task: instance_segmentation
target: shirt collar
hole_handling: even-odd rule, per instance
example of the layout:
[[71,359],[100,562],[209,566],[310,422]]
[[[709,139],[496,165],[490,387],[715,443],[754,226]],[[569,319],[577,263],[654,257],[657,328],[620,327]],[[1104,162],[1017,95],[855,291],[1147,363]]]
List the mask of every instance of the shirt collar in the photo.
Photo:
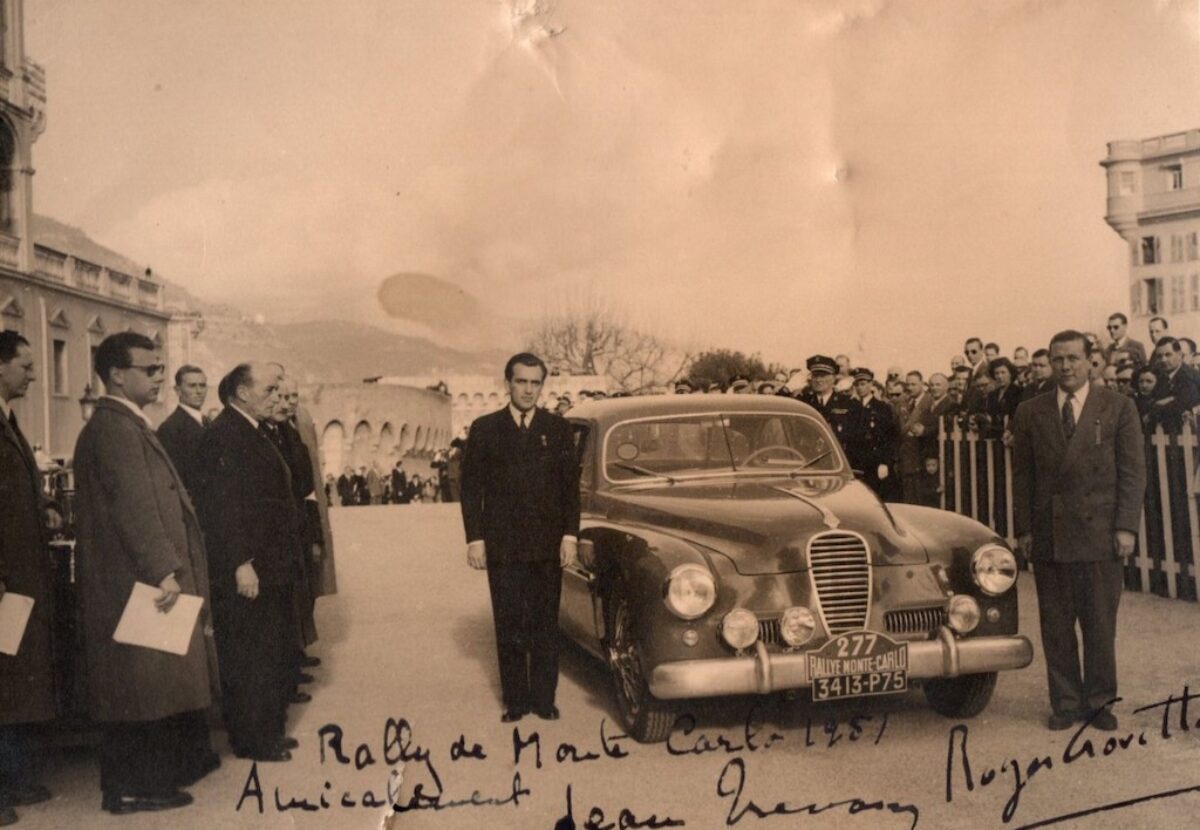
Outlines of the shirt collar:
[[204,418],[203,413],[199,410],[182,403],[179,404],[179,409],[183,411],[194,419],[199,424],[203,426],[204,422]]
[[[508,407],[510,414],[513,419],[515,424],[520,428],[522,412],[512,404],[510,403]],[[528,411],[526,422],[527,427],[531,425],[534,416],[536,412],[537,407],[535,407]]]
[[[1087,399],[1091,384],[1090,380],[1078,389],[1074,391],[1075,409],[1075,416],[1078,418]],[[1056,397],[1059,410],[1061,410],[1067,399],[1067,393],[1060,387],[1056,387]]]
[[149,427],[153,430],[153,423],[146,415],[140,407],[128,399],[116,396],[105,394],[103,398],[116,401],[127,407],[133,412]]
[[0,398],[0,415],[3,415],[6,419],[10,417],[11,408],[8,402],[1,397]]
[[256,431],[259,427],[259,421],[242,410],[230,402],[229,407],[246,419],[253,426]]

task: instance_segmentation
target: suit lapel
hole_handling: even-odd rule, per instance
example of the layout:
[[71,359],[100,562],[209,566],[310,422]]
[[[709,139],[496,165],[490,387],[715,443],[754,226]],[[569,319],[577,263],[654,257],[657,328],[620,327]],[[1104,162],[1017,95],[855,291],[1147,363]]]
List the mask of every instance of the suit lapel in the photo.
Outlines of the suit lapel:
[[1091,388],[1083,407],[1076,420],[1076,428],[1070,441],[1066,446],[1065,453],[1060,466],[1060,473],[1067,470],[1079,457],[1084,447],[1095,438],[1096,427],[1099,423],[1104,406],[1097,388]]
[[159,441],[155,433],[143,419],[122,404],[101,399],[97,406],[109,410],[132,420],[138,427],[142,435],[149,445],[160,457],[168,469],[174,482],[176,491],[184,508],[194,516],[195,511],[188,492],[169,455]]
[[1036,407],[1037,421],[1053,455],[1060,466],[1067,447],[1067,443],[1063,429],[1057,403],[1057,396],[1052,392],[1031,399],[1031,405]]
[[0,414],[0,429],[3,433],[4,437],[8,440],[17,448],[18,452],[35,482],[40,482],[40,471],[37,466],[36,459],[30,446],[23,436],[18,434],[13,429],[7,417]]

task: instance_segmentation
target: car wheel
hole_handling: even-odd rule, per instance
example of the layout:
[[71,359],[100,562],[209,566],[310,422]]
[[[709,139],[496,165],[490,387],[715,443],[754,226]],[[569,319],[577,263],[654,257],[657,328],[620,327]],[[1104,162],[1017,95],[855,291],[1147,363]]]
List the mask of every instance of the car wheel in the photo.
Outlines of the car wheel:
[[933,710],[944,716],[958,718],[970,718],[982,712],[990,700],[996,685],[998,672],[968,675],[955,678],[931,680],[924,682],[924,692]]
[[640,649],[633,632],[633,617],[630,603],[619,589],[606,605],[609,610],[608,617],[606,654],[623,723],[627,732],[639,742],[650,743],[666,741],[675,722],[674,707],[652,696],[641,667]]

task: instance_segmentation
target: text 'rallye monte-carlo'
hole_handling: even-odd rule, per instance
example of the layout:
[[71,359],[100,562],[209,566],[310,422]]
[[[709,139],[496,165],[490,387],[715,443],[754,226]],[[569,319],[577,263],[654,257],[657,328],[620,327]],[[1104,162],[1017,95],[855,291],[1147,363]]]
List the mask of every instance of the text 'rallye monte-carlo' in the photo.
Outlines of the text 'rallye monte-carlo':
[[626,729],[641,742],[666,740],[675,722],[677,700],[807,689],[815,701],[900,693],[919,683],[936,712],[965,719],[981,712],[991,697],[999,671],[1026,667],[1032,660],[1032,643],[1018,633],[1017,562],[1006,543],[987,527],[962,516],[928,507],[883,503],[854,476],[837,441],[818,412],[790,398],[746,395],[672,395],[618,398],[582,404],[568,412],[581,456],[582,521],[578,562],[564,570],[559,624],[566,635],[608,664]]

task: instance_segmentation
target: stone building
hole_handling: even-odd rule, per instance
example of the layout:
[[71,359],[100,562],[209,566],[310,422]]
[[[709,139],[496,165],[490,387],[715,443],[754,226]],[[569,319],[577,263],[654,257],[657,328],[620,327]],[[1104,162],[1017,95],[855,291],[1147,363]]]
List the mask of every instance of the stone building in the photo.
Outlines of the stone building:
[[32,213],[33,180],[32,145],[46,127],[46,90],[44,70],[24,54],[22,0],[0,2],[0,327],[19,332],[29,341],[35,357],[37,378],[25,396],[13,405],[30,441],[56,457],[70,456],[83,422],[83,402],[103,391],[92,371],[92,355],[105,335],[126,330],[142,332],[160,345],[171,370],[187,359],[189,344],[200,328],[195,315],[170,311],[165,307],[163,285],[147,270],[94,243],[81,233]]
[[347,465],[356,468],[377,463],[382,471],[390,470],[398,459],[404,459],[406,467],[423,474],[429,470],[429,461],[437,450],[447,447],[452,436],[450,398],[441,392],[405,386],[369,384],[320,384],[301,387],[301,400],[312,416],[320,439],[324,471],[337,476]]
[[[1100,163],[1107,171],[1107,200],[1106,221],[1128,243],[1130,261],[1129,289],[1131,317],[1146,319],[1153,316],[1165,316],[1171,323],[1171,331],[1194,335],[1200,328],[1200,150],[1200,128],[1143,139],[1109,142],[1107,157]],[[1145,325],[1131,327],[1135,337],[1145,338]]]

